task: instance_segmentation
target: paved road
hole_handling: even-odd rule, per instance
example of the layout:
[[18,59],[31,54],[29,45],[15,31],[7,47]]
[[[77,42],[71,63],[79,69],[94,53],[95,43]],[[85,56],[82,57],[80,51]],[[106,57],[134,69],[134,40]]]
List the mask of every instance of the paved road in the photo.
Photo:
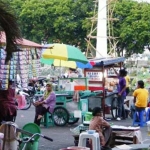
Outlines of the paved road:
[[[42,134],[43,134],[50,137],[54,139],[53,143],[42,138],[40,138],[39,145],[39,150],[59,150],[60,148],[64,148],[69,146],[73,146],[74,144],[74,140],[72,136],[72,133],[70,132],[70,128],[73,128],[77,126],[77,125],[81,123],[79,122],[80,123],[70,126],[69,125],[64,127],[51,127],[49,128],[41,127],[41,130]],[[16,122],[21,129],[26,123],[33,122],[34,116],[34,108],[33,106],[28,110],[23,111],[19,110],[18,113],[16,120]],[[131,126],[132,122],[132,120],[130,119],[125,119],[127,120],[119,121],[110,121],[117,125],[122,125]],[[147,140],[143,143],[150,143],[150,138],[147,134],[147,129],[148,128],[145,127],[141,128],[141,129],[143,137],[143,140]]]

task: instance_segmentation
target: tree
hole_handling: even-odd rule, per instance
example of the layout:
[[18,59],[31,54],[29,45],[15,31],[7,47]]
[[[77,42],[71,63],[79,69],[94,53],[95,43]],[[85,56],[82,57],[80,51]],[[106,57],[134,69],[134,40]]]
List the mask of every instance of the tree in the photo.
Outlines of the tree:
[[43,41],[50,43],[56,42],[65,43],[73,45],[80,46],[83,50],[86,46],[86,41],[83,39],[86,37],[88,30],[85,26],[85,20],[91,16],[92,15],[88,12],[91,12],[93,8],[93,2],[90,0],[23,0],[8,0],[16,11],[19,16],[19,20],[21,27],[22,33],[25,38],[41,43]]
[[150,4],[148,3],[140,3],[130,0],[121,0],[117,2],[116,7],[114,12],[113,17],[118,19],[118,21],[114,22],[113,26],[114,30],[115,37],[118,37],[117,52],[119,56],[123,50],[126,50],[126,56],[129,56],[134,53],[142,53],[144,48],[144,46],[149,45],[150,39],[150,24],[149,26],[150,20]]
[[[41,43],[41,42],[54,43],[58,42],[65,43],[73,45],[78,46],[84,51],[86,47],[87,43],[84,39],[86,37],[90,30],[91,23],[90,19],[93,15],[94,4],[92,0],[7,0],[11,5],[14,9],[19,18],[18,20],[21,28],[22,34],[24,37],[30,40]],[[144,52],[143,51],[144,46],[149,46],[150,36],[150,28],[149,24],[150,20],[150,3],[139,3],[135,1],[131,0],[113,0],[116,1],[116,6],[114,10],[113,17],[118,19],[118,21],[113,21],[114,36],[117,37],[118,41],[117,45],[116,50],[119,56],[123,55],[122,54],[123,50],[126,50],[126,55],[129,56],[134,53]]]
[[16,40],[17,39],[21,39],[21,36],[19,28],[17,23],[17,19],[11,10],[12,10],[7,4],[2,1],[0,1],[0,31],[4,31],[6,35],[6,53],[7,51],[6,59],[6,63],[10,60],[12,56],[12,52],[13,52],[17,51]]

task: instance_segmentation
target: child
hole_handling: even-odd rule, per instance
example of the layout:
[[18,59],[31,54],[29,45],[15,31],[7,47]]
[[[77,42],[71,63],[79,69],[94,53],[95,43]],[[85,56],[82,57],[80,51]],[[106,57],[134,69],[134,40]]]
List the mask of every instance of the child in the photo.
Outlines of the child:
[[101,116],[101,108],[99,107],[95,107],[93,110],[92,114],[93,116],[92,120],[90,121],[89,130],[97,130],[95,131],[99,133],[100,141],[101,146],[105,146],[109,145],[111,134],[112,130],[109,123],[104,120]]

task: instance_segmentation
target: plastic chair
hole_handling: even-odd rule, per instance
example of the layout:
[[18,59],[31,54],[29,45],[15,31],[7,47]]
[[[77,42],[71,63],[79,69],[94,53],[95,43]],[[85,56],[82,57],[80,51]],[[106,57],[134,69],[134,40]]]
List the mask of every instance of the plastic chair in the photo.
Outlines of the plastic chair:
[[47,128],[51,126],[54,126],[53,115],[51,113],[47,112],[46,112],[41,120],[41,123],[39,123],[43,125]]
[[[133,126],[136,124],[141,126],[139,127],[142,127],[146,124],[148,116],[147,118],[147,112],[144,110],[140,110],[142,111],[135,111],[133,115]],[[146,115],[145,117],[144,119],[144,115]]]
[[99,135],[98,133],[89,134],[86,132],[82,132],[79,137],[79,141],[78,146],[85,147],[86,147],[86,141],[87,139],[91,139],[92,141],[92,149],[95,150],[101,150],[100,146],[100,142]]

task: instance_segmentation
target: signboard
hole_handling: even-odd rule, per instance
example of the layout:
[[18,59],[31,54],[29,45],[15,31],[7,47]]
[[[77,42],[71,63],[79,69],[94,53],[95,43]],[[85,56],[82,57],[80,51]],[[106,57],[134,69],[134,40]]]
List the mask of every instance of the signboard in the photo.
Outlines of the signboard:
[[114,70],[115,69],[118,74],[119,74],[119,72],[120,68],[115,68],[113,69],[114,68],[109,68],[108,70],[107,68],[107,74],[108,78],[110,76],[115,76],[116,78],[117,75]]
[[90,81],[102,81],[102,72],[94,72],[90,71],[92,72],[86,72],[86,77],[89,78]]

